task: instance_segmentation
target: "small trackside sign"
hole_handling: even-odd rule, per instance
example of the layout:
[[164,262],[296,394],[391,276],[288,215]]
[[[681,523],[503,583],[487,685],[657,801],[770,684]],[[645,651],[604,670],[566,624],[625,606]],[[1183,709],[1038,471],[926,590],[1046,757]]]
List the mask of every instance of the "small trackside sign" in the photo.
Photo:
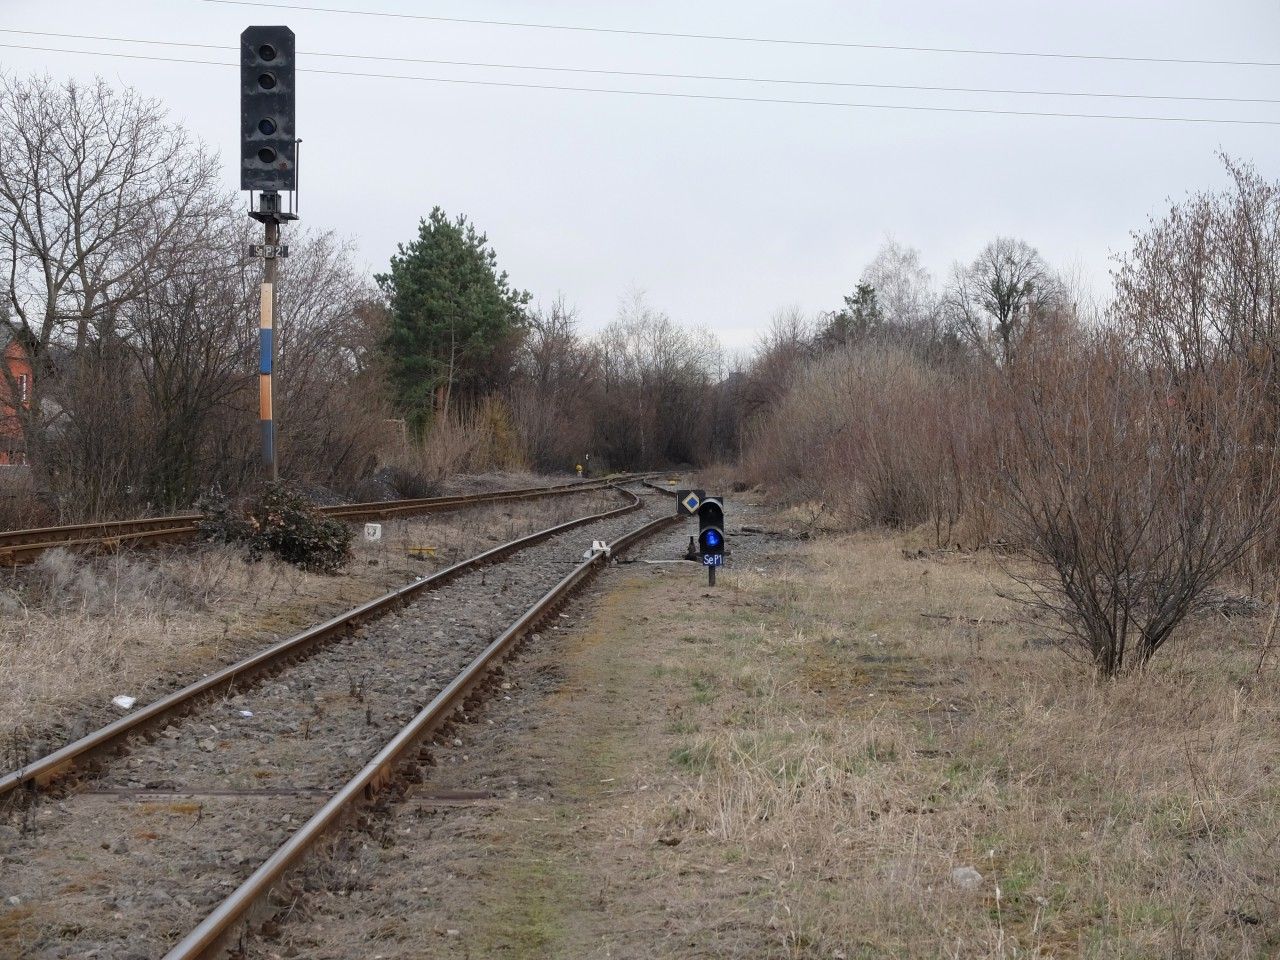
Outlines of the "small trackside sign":
[[705,496],[705,490],[681,489],[677,491],[678,514],[682,516],[695,516]]

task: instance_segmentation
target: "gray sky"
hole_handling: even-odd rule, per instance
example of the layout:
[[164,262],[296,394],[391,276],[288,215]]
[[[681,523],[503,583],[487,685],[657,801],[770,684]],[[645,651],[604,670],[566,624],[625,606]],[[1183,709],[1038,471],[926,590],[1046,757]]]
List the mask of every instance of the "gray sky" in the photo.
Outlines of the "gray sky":
[[[304,221],[354,237],[368,266],[378,270],[434,204],[469,215],[488,234],[512,280],[545,303],[562,291],[591,330],[611,320],[628,289],[639,288],[678,321],[708,326],[730,347],[748,346],[777,309],[791,304],[810,312],[838,305],[887,234],[918,248],[938,278],[996,234],[1022,236],[1057,266],[1074,266],[1105,291],[1109,257],[1171,197],[1225,182],[1216,150],[1251,160],[1268,176],[1280,177],[1280,128],[894,111],[608,95],[299,74],[298,110]],[[882,51],[582,33],[228,6],[194,0],[0,0],[0,27],[234,45],[246,24],[286,23],[298,34],[299,66],[452,78],[870,103],[1280,120],[1280,104],[1236,104],[922,92],[637,78],[338,60],[313,55],[330,52],[552,66],[816,80],[1223,97],[1280,98],[1280,67],[1210,66]],[[1279,61],[1280,5],[1273,0],[979,0],[882,0],[864,3],[652,2],[608,5],[572,0],[308,0],[314,6],[690,33],[1148,57]],[[222,153],[228,187],[237,187],[237,69],[0,49],[0,64],[13,72],[107,78],[165,100],[175,117]],[[236,62],[235,50],[175,50],[6,34],[0,41]]]

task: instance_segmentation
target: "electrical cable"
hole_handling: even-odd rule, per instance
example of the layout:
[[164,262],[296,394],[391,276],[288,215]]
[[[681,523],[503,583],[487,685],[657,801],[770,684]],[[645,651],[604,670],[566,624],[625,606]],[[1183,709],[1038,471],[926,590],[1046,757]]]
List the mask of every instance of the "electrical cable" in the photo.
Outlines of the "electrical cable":
[[[314,74],[513,89],[521,89],[740,103],[828,107],[853,109],[961,114],[1178,123],[1260,126],[1280,126],[1280,121],[1253,119],[1106,114],[919,105],[906,105],[757,97],[665,91],[637,90],[523,83],[504,81],[418,76],[296,67],[297,72]],[[136,60],[239,68],[239,64],[221,62],[114,52],[79,50],[19,44],[0,43],[1,48]]]
[[780,38],[739,35],[704,34],[472,18],[337,8],[247,0],[201,0],[207,3],[348,15],[466,24],[657,38],[699,40],[815,47],[878,50],[904,52],[1098,61],[1222,66],[1279,67],[1280,61],[1271,61],[1115,55],[900,45],[862,42]]
[[[640,78],[875,89],[906,91],[1033,96],[1252,104],[1280,104],[1280,99],[1192,95],[1149,94],[995,88],[843,81],[811,80],[788,78],[675,73],[452,60],[311,51],[299,51],[299,55],[331,58],[439,66],[448,66],[615,76]],[[0,28],[0,33],[68,39],[230,51],[239,51],[239,46],[154,40],[97,35],[88,35]]]

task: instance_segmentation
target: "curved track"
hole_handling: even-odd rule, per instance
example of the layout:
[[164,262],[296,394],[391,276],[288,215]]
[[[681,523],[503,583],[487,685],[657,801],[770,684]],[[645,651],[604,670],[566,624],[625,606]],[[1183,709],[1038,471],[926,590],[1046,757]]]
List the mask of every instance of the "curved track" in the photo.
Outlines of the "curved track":
[[640,498],[616,487],[631,502],[612,511],[585,516],[500,545],[333,617],[138,709],[60,749],[0,776],[0,799],[21,787],[42,787],[81,768],[94,765],[107,752],[123,744],[129,737],[166,723],[197,705],[202,700],[251,683],[258,677],[294,663],[325,642],[346,636],[366,621],[385,614],[429,590],[437,589],[464,573],[499,562],[517,552],[583,525],[623,515],[641,507]]
[[[40,785],[79,770],[102,774],[102,759],[129,741],[131,756],[55,804],[38,803],[9,817],[31,819],[7,854],[3,892],[9,902],[49,902],[76,922],[72,943],[41,942],[30,956],[74,956],[83,948],[105,959],[157,954],[168,947],[170,959],[221,956],[222,943],[242,929],[254,910],[318,840],[360,807],[385,801],[388,792],[420,780],[430,752],[421,744],[482,693],[486,676],[609,560],[608,552],[581,551],[593,539],[611,540],[614,553],[678,520],[662,504],[621,491],[629,503],[516,540],[347,612],[168,697],[0,780],[5,790],[40,791]],[[249,681],[286,666],[290,669],[251,689]],[[302,653],[320,651],[319,641],[343,638],[300,664]],[[172,722],[188,710],[194,714],[184,723]],[[102,881],[104,860],[111,866],[109,879]]]
[[[43,552],[56,547],[75,550],[116,549],[124,545],[140,545],[190,539],[198,534],[202,514],[191,513],[120,521],[109,521],[0,532],[0,566],[14,566],[31,562]],[[352,522],[388,517],[447,511],[481,505],[565,495],[601,489],[613,483],[629,481],[644,475],[621,475],[614,478],[565,484],[514,489],[473,494],[321,506],[317,511],[334,518]]]

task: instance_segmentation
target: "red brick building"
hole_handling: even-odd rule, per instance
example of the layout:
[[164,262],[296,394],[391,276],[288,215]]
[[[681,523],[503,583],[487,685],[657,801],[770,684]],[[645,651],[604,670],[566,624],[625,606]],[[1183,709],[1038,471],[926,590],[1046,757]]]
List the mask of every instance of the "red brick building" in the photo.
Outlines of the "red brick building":
[[18,465],[27,463],[25,436],[17,413],[18,409],[29,409],[32,395],[33,369],[26,352],[7,328],[0,326],[0,361],[4,368],[4,375],[0,375],[0,465]]

